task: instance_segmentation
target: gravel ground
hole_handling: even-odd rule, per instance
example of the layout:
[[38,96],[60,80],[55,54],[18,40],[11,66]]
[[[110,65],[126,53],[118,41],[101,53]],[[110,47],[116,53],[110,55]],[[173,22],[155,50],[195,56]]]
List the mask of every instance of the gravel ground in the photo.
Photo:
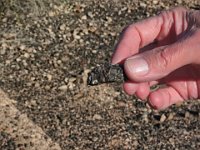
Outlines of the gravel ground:
[[[155,0],[145,1],[146,0],[136,1],[129,0],[123,1],[116,0],[110,1],[107,0],[75,1],[70,0],[58,5],[51,4],[47,12],[41,14],[36,16],[28,12],[16,12],[11,9],[0,9],[0,88],[12,98],[16,101],[14,110],[26,115],[37,127],[41,128],[48,138],[59,145],[63,149],[159,149],[200,149],[200,104],[198,100],[194,101],[188,101],[184,103],[173,106],[169,109],[159,112],[151,109],[145,102],[142,102],[135,97],[126,95],[121,89],[121,85],[113,84],[107,84],[91,87],[86,86],[87,73],[97,64],[109,61],[115,44],[122,29],[129,24],[139,20],[156,14],[162,10],[181,5],[187,7],[199,9],[199,1],[180,0],[166,1],[168,0],[159,1]],[[13,131],[0,128],[0,149],[13,149],[17,148],[26,149],[27,141],[23,144],[18,144],[19,139]]]

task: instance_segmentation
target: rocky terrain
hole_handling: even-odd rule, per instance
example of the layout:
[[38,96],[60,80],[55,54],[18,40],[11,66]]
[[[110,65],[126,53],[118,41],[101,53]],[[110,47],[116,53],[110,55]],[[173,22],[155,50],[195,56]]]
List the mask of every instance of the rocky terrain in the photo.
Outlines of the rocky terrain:
[[129,24],[158,13],[163,10],[178,6],[184,6],[188,8],[196,9],[200,8],[199,1],[179,0],[163,1],[153,0],[146,1],[128,0],[123,1],[115,0],[110,1],[106,0],[95,1],[69,0],[58,2],[50,1],[41,5],[39,0],[32,1],[29,7],[28,0],[24,3],[14,4],[15,0],[9,0],[10,6],[3,0],[1,3],[0,14],[0,128],[0,149],[6,150],[17,149],[62,149],[66,150],[115,149],[123,150],[146,149],[193,149],[195,150],[200,148],[200,104],[199,100],[188,101],[184,103],[175,105],[166,110],[160,111],[156,111],[150,108],[147,103],[141,101],[135,97],[126,95],[119,84],[106,84],[95,86],[87,86],[87,73],[96,65],[110,60],[115,45],[123,28]]

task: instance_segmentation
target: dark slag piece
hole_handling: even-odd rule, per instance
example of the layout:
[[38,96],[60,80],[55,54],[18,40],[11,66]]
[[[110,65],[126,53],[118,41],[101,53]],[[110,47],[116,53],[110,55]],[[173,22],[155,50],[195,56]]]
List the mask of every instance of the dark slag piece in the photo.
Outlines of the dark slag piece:
[[107,63],[103,64],[94,68],[92,71],[88,73],[88,77],[87,84],[90,85],[98,85],[104,83],[108,83],[115,82],[120,83],[124,81],[126,77],[124,73],[123,66],[121,65],[111,65],[110,63]]

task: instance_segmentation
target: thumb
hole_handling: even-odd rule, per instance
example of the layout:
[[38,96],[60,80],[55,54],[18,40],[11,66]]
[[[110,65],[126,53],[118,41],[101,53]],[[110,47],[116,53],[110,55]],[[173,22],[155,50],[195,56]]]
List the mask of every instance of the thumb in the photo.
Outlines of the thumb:
[[171,45],[154,49],[131,57],[126,60],[124,66],[127,77],[131,80],[139,82],[149,81],[156,80],[160,79],[166,76],[175,70],[179,68],[188,64],[195,63],[198,61],[197,56],[200,52],[200,48],[199,43],[195,45],[194,41],[190,40],[186,40],[188,41],[183,41],[175,43]]

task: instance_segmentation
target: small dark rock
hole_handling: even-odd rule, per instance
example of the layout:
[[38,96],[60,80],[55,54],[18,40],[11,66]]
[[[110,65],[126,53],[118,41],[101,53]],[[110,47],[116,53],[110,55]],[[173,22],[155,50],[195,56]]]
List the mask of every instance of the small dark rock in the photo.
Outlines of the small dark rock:
[[123,68],[123,66],[116,64],[118,65],[112,65],[108,63],[106,63],[101,65],[94,68],[91,72],[90,71],[88,75],[88,79],[87,81],[88,85],[98,85],[104,83],[119,82],[119,83],[124,81],[126,77],[125,76]]

